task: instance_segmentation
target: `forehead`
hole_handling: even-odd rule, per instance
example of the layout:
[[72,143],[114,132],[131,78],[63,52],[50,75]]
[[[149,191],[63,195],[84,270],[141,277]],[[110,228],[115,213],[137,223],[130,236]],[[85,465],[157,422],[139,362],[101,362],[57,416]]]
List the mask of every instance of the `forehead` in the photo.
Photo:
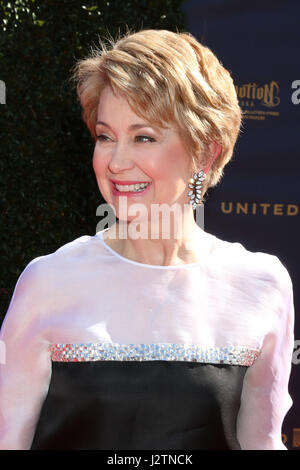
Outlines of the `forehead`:
[[101,94],[99,99],[98,110],[105,111],[110,109],[112,105],[121,106],[127,108],[127,107],[130,109],[129,105],[126,99],[126,97],[120,94],[115,94],[111,87],[108,84],[103,90]]
[[130,106],[124,95],[119,94],[115,94],[111,87],[107,85],[102,92],[99,100],[97,118],[97,122],[102,121],[108,123],[108,121],[118,122],[118,121],[122,122],[125,116],[127,122],[133,123],[137,125],[140,124],[148,125],[155,128],[160,130],[162,132],[169,129],[173,127],[171,123],[164,123],[163,125],[159,125],[150,121],[146,116],[142,117],[135,113],[134,111]]

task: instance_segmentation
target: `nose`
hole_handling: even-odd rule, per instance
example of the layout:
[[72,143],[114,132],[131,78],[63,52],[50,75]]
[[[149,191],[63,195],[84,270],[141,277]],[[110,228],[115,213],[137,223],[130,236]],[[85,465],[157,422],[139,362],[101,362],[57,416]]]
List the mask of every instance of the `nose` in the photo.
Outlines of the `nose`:
[[110,157],[109,164],[109,168],[112,173],[118,173],[125,170],[133,168],[134,164],[133,160],[130,157],[130,151],[128,147],[127,147],[125,143],[123,143],[119,142],[115,144]]

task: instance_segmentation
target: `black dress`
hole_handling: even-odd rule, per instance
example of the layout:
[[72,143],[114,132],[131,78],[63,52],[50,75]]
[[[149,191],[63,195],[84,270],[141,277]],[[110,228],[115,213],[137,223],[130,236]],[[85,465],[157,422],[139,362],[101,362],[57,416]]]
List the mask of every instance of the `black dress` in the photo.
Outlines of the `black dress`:
[[[175,450],[191,449],[241,449],[236,436],[236,423],[244,377],[247,367],[242,365],[229,365],[226,361],[240,362],[237,358],[243,356],[241,360],[250,364],[257,355],[255,351],[234,351],[223,355],[226,359],[217,364],[196,362],[197,354],[193,354],[195,361],[161,360],[150,360],[132,359],[136,354],[137,345],[132,345],[128,360],[101,360],[78,362],[52,362],[52,378],[48,395],[45,401],[33,443],[32,449],[129,449],[170,449]],[[154,345],[148,349],[158,357],[160,351],[170,350],[178,355],[178,346]],[[64,360],[61,351],[78,351],[80,346],[71,346],[52,347],[54,359],[60,357]],[[91,345],[88,349],[103,352],[103,345]],[[114,350],[119,352],[123,347],[116,344]],[[188,348],[181,347],[184,355]]]

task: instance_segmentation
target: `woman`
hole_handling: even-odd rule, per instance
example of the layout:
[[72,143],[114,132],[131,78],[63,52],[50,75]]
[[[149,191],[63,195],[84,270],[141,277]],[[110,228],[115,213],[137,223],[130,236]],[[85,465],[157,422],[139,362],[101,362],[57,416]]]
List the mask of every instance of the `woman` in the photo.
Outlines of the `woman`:
[[226,164],[230,161],[241,124],[241,114],[231,76],[209,49],[198,43],[192,35],[161,30],[143,30],[125,35],[108,48],[103,44],[75,66],[74,75],[85,121],[95,141],[93,167],[102,196],[114,210],[118,220],[93,236],[83,236],[61,247],[55,252],[32,260],[19,277],[1,332],[1,339],[6,347],[6,362],[2,367],[1,402],[1,449],[193,449],[285,449],[281,439],[282,422],[292,403],[288,390],[293,344],[293,287],[288,271],[276,256],[260,252],[250,252],[242,244],[228,242],[206,232],[194,222],[194,211],[202,201],[206,190],[219,182]]

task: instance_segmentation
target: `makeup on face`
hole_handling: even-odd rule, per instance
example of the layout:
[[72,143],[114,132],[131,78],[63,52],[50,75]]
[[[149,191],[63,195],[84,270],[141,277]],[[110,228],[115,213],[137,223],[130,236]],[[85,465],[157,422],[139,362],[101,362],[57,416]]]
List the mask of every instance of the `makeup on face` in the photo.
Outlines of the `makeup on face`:
[[93,166],[101,194],[108,203],[115,204],[122,195],[132,202],[137,201],[145,203],[149,211],[152,204],[174,204],[175,202],[184,203],[187,198],[187,181],[190,174],[190,156],[177,130],[170,124],[160,128],[137,115],[130,107],[125,98],[114,94],[109,87],[102,92],[99,102],[96,129],[97,140],[94,151]]

